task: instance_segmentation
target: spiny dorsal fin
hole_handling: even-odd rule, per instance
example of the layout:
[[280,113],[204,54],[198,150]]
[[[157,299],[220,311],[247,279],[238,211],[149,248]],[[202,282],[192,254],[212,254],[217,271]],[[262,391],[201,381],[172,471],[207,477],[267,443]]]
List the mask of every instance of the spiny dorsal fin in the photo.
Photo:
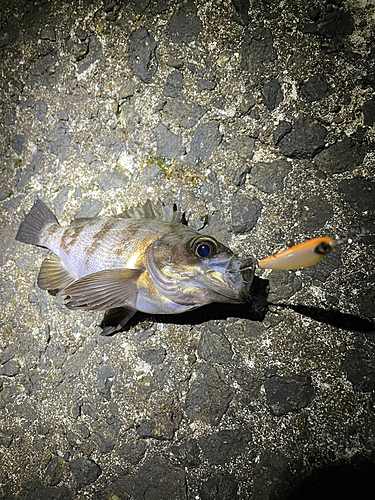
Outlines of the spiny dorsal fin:
[[171,223],[179,223],[181,220],[181,212],[176,206],[171,204],[165,205],[161,202],[154,203],[149,200],[147,200],[145,204],[130,208],[126,210],[122,213],[118,215],[118,217],[138,219],[153,219]]
[[133,269],[111,269],[97,272],[78,279],[64,290],[64,294],[67,295],[67,307],[71,309],[104,310],[127,305],[127,298],[137,295],[138,291],[137,284],[138,277],[145,271]]
[[76,277],[71,275],[66,269],[63,264],[59,257],[54,254],[49,254],[44,260],[41,267],[38,277],[38,285],[41,289],[48,290],[53,290],[58,292],[62,290],[68,286],[75,281]]

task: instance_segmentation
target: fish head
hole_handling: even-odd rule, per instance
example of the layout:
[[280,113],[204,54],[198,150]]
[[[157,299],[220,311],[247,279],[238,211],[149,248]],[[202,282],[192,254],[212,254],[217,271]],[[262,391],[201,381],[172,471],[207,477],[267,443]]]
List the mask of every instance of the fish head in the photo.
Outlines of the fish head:
[[231,303],[246,302],[248,293],[254,273],[254,267],[251,259],[240,260],[229,249],[212,237],[204,235],[189,230],[178,235],[174,234],[166,235],[152,245],[146,256],[147,270],[154,286],[160,294],[179,304],[197,306],[204,305],[213,302],[222,302]]

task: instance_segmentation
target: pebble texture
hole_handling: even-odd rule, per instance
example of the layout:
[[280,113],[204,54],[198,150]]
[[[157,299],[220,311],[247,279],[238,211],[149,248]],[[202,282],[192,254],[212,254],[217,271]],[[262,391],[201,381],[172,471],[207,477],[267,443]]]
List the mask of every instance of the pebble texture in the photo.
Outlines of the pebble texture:
[[[373,34],[373,6],[371,1],[289,2],[236,0],[202,1],[131,0],[123,2],[81,0],[74,2],[12,0],[0,4],[1,93],[0,168],[0,499],[109,500],[268,500],[324,498],[333,490],[337,498],[362,498],[375,489],[375,346],[374,203],[375,84]],[[46,252],[14,241],[18,226],[38,196],[47,202],[63,225],[76,218],[117,214],[148,199],[177,204],[190,226],[219,239],[241,257],[260,259],[309,238],[331,235],[344,241],[326,260],[302,271],[257,271],[251,290],[251,301],[243,305],[215,304],[179,316],[135,315],[125,330],[107,338],[100,335],[101,312],[68,311],[62,299],[37,288],[37,273]]]

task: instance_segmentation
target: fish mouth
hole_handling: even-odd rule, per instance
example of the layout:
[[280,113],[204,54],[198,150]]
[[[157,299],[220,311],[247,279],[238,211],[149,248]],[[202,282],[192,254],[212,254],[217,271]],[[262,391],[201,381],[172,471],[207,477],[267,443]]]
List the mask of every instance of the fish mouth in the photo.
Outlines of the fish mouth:
[[225,266],[225,270],[221,269],[221,273],[214,272],[218,269],[211,269],[208,274],[217,279],[221,286],[217,289],[212,289],[226,299],[227,302],[239,303],[237,302],[245,303],[248,299],[248,295],[254,275],[255,270],[254,261],[252,258],[248,258],[241,260],[234,256],[230,261],[225,264],[220,262],[220,266]]

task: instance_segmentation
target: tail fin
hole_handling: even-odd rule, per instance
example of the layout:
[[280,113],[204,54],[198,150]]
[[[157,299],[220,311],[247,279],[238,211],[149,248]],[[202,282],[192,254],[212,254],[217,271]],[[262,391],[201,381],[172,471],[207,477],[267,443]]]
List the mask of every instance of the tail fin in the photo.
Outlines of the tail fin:
[[26,216],[19,228],[16,236],[16,240],[22,242],[41,246],[41,238],[47,226],[58,223],[54,215],[40,199],[37,199],[29,213]]

